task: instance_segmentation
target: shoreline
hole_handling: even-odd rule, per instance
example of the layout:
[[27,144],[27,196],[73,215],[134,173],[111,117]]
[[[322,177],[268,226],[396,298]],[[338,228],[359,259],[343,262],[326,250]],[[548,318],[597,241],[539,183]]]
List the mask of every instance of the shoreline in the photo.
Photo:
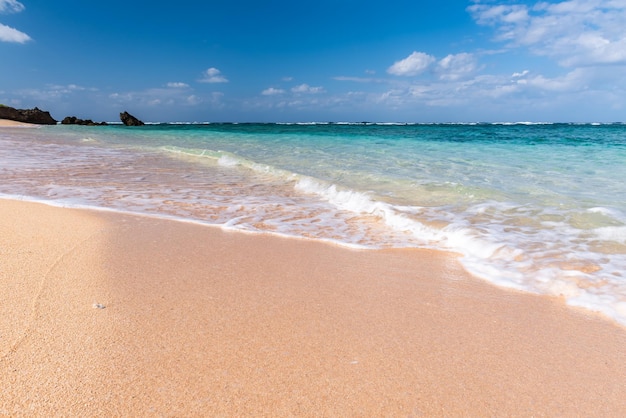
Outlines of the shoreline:
[[[330,246],[345,250],[368,251],[395,251],[399,252],[406,251],[424,251],[445,254],[456,259],[464,257],[461,253],[440,249],[432,249],[405,247],[386,249],[369,247],[350,244],[330,239],[316,238],[278,233],[273,231],[254,231],[229,227],[224,225],[207,223],[199,220],[185,218],[173,215],[154,213],[133,212],[125,209],[60,202],[27,196],[0,194],[0,201],[5,200],[38,204],[56,208],[60,208],[106,214],[149,219],[156,221],[172,222],[193,225],[199,228],[209,228],[228,233],[241,234],[255,236],[268,236],[278,239],[282,239],[316,243]],[[465,267],[462,262],[458,261],[465,275],[475,280],[503,291],[536,296],[562,302],[568,309],[579,310],[584,314],[596,317],[626,331],[626,325],[601,310],[595,310],[586,306],[571,304],[564,300],[562,295],[549,295],[494,282],[474,274]]]
[[9,127],[7,128],[16,127],[38,127],[41,125],[35,124],[22,122],[6,119],[0,119],[0,127]]
[[318,242],[227,231],[181,222],[109,212],[55,207],[39,203],[0,199],[0,255],[2,262],[0,289],[7,302],[0,307],[0,384],[4,389],[0,401],[0,415],[114,415],[397,416],[576,415],[617,416],[626,414],[626,330],[597,315],[568,306],[558,299],[501,289],[467,275],[453,255],[426,250],[353,250]]

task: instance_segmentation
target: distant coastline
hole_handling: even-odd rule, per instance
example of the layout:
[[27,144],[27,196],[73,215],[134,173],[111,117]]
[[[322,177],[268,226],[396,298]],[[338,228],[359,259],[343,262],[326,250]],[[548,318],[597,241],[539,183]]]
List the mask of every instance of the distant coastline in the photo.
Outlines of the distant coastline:
[[52,117],[48,111],[43,111],[36,107],[32,109],[18,109],[8,106],[0,104],[0,119],[12,120],[18,122],[46,125],[53,125],[58,122]]
[[[161,121],[145,122],[128,113],[127,111],[121,112],[119,121],[106,121],[96,122],[91,119],[84,119],[73,116],[66,116],[59,122],[51,116],[49,111],[42,110],[37,107],[30,109],[18,109],[0,103],[0,120],[12,121],[25,124],[44,125],[54,125],[58,124],[69,125],[97,126],[116,125],[136,126],[149,125],[288,125],[338,125],[387,126],[443,126],[447,125],[472,126],[487,126],[491,125],[514,126],[557,125],[599,126],[612,125],[624,125],[626,122],[619,121],[609,122],[598,122],[590,121],[584,122],[550,121],[480,121],[464,122],[460,121],[436,122],[411,122],[389,121],[297,121],[287,122],[283,121],[263,122],[245,121],[247,122],[227,121]],[[5,122],[2,126],[8,126]]]
[[[23,123],[42,125],[57,125],[59,122],[50,115],[50,112],[42,110],[37,107],[30,109],[19,109],[0,104],[0,120],[5,120]],[[109,124],[106,122],[95,122],[90,119],[82,119],[75,116],[67,116],[59,123],[66,125],[104,126]],[[126,111],[119,113],[121,123],[127,126],[141,126],[145,123]]]

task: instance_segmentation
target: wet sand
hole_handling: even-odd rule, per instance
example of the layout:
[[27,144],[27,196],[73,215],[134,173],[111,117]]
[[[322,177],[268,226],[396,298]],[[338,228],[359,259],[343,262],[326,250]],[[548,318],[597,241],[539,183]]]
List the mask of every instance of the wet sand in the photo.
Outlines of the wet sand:
[[231,232],[193,224],[103,212],[51,207],[35,203],[0,199],[0,415],[19,416],[415,416],[626,416],[626,329],[591,313],[567,307],[561,300],[502,290],[468,276],[453,255],[426,250],[359,251],[308,241]]

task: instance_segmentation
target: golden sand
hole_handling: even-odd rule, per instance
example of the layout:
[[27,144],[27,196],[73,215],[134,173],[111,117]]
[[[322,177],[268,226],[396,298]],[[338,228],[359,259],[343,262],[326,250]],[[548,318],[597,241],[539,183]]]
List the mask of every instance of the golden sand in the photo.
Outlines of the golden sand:
[[0,119],[0,127],[34,127],[38,126],[38,125],[27,123],[4,119]]
[[0,416],[290,416],[333,417],[416,416],[626,416],[626,330],[594,315],[567,307],[559,300],[502,290],[469,277],[452,255],[429,251],[356,251],[309,241],[230,232],[186,223],[48,206],[0,199]]

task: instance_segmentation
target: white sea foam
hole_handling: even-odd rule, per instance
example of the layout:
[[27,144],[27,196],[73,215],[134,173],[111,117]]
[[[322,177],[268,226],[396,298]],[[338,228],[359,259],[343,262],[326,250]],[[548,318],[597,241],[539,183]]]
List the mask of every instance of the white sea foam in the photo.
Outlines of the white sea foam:
[[594,231],[598,239],[608,241],[613,241],[621,243],[626,244],[626,226],[616,226],[612,227],[603,227],[595,229]]
[[241,160],[231,157],[233,156],[227,155],[223,155],[219,158],[218,163],[222,166],[229,167],[233,167],[241,165]]
[[599,207],[595,207],[588,209],[588,212],[593,213],[597,213],[602,214],[608,217],[610,217],[622,223],[626,223],[626,213],[619,210],[613,208]]

